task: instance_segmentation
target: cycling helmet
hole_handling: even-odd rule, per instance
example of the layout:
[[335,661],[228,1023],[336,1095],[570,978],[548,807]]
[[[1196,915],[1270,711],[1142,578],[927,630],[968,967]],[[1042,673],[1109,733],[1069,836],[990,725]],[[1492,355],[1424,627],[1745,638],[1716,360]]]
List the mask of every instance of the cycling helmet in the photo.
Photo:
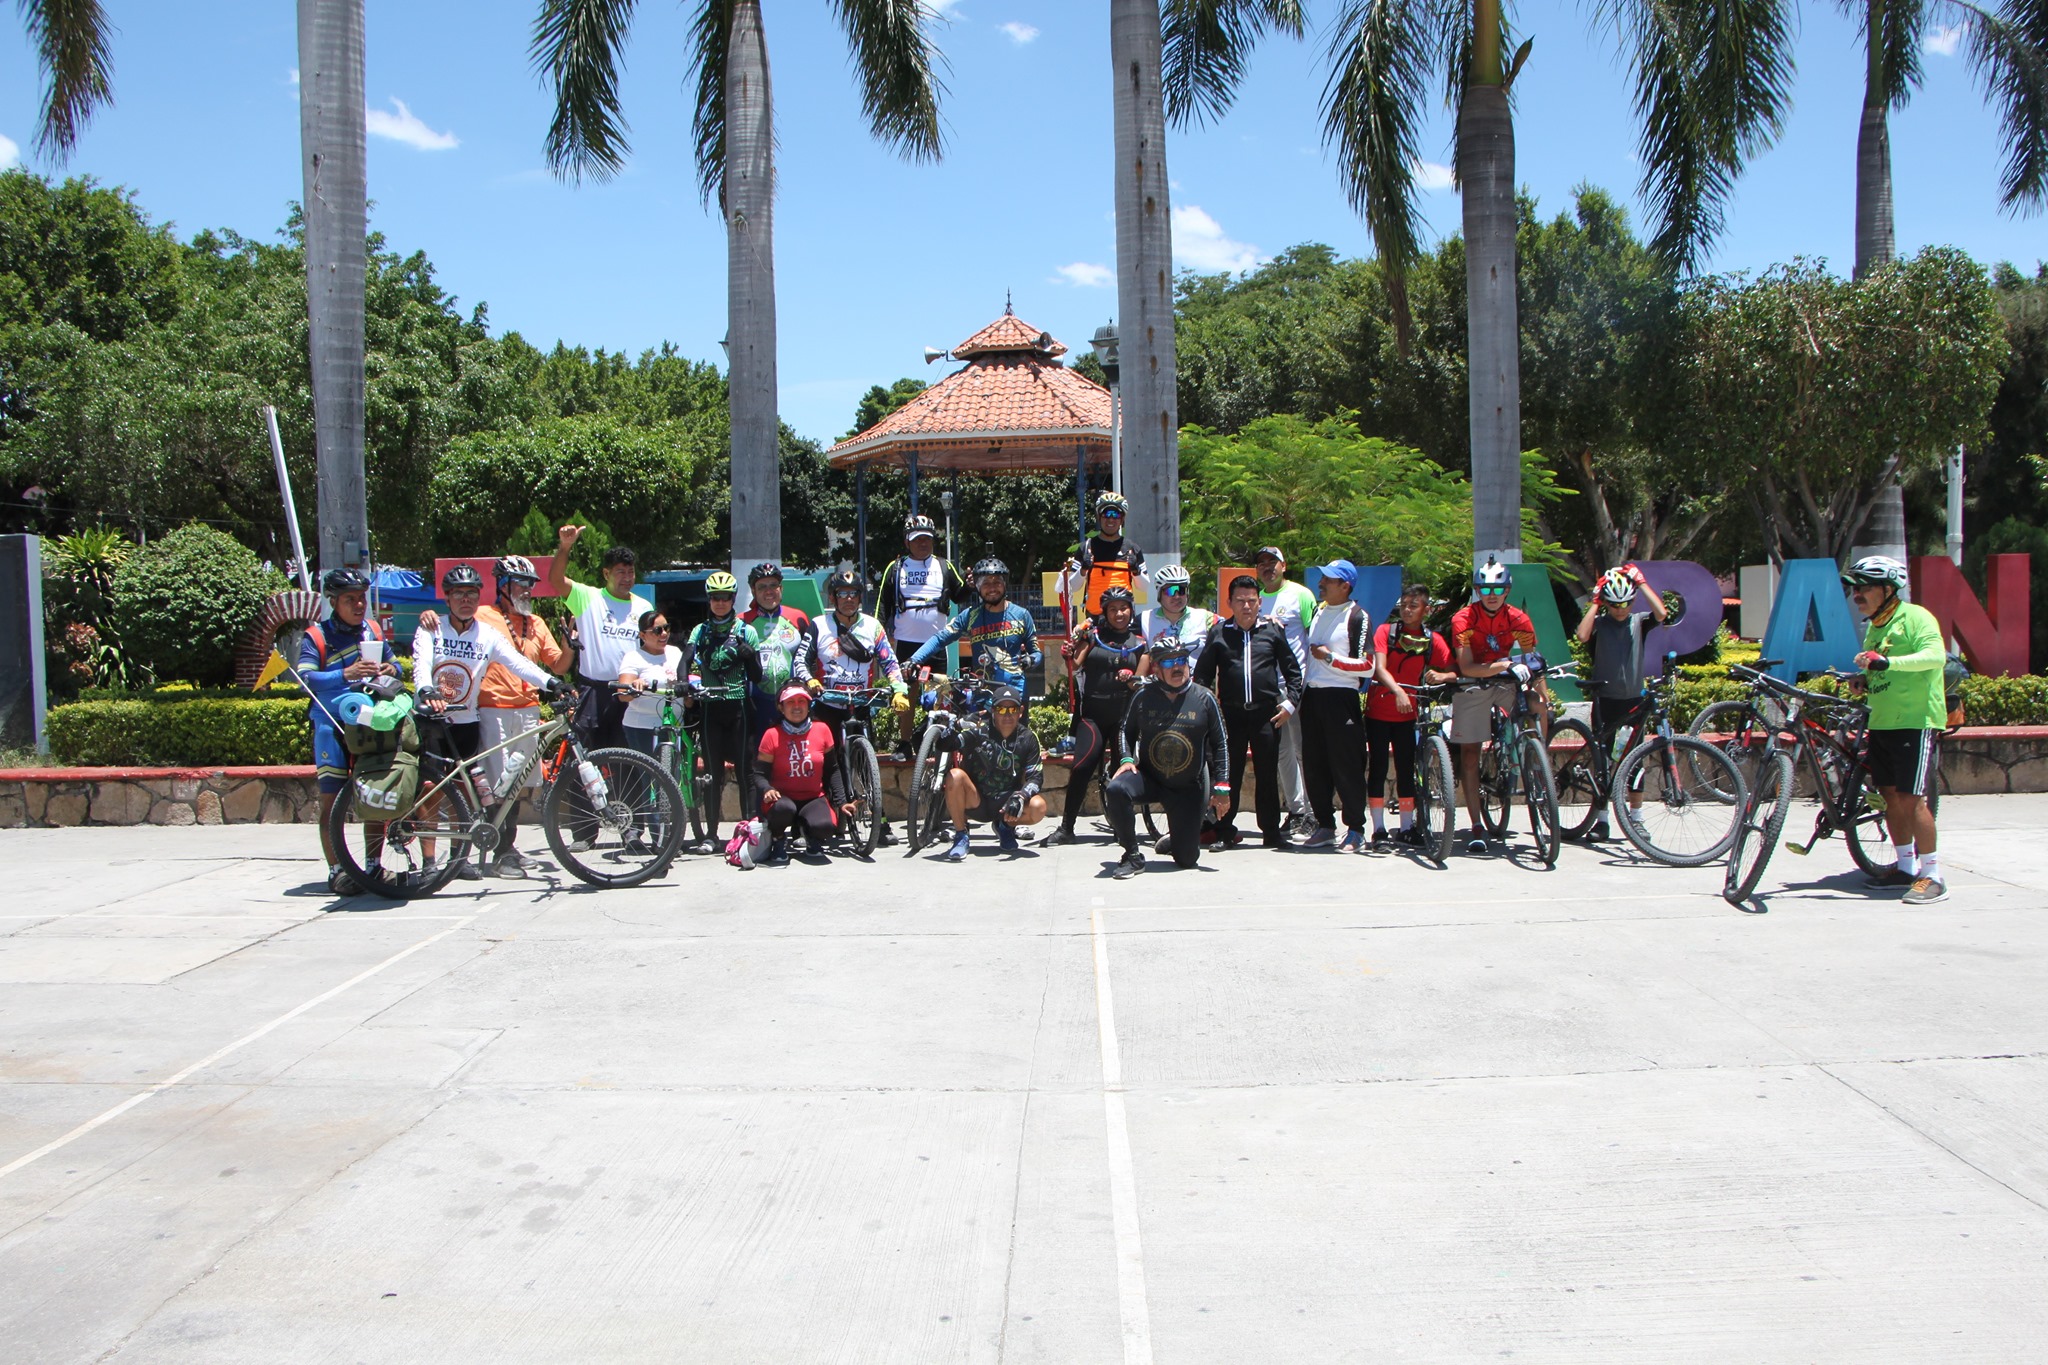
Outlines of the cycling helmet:
[[1126,605],[1135,606],[1135,596],[1129,588],[1119,585],[1110,587],[1103,592],[1100,599],[1102,607],[1105,612],[1111,604],[1120,602]]
[[467,564],[455,564],[443,574],[440,585],[444,595],[459,589],[482,589],[482,577],[475,568]]
[[841,592],[850,591],[860,595],[864,590],[863,585],[855,572],[851,570],[840,570],[828,577],[823,585],[825,598],[828,602],[834,600]]
[[1177,586],[1186,588],[1191,581],[1188,571],[1180,564],[1169,564],[1158,570],[1153,579],[1155,585],[1161,589]]
[[1637,594],[1636,583],[1623,568],[1614,568],[1607,571],[1598,582],[1597,597],[1602,604],[1627,604],[1633,602]]
[[977,584],[985,577],[1001,577],[1007,581],[1010,575],[1007,565],[999,559],[991,557],[977,562],[973,568],[972,575]]
[[328,570],[322,577],[322,591],[330,595],[354,591],[367,591],[370,586],[370,580],[361,570],[351,566]]
[[1855,561],[1840,576],[1842,582],[1849,587],[1870,585],[1875,586],[1888,585],[1897,590],[1904,590],[1908,584],[1909,574],[1906,566],[1898,560],[1885,556],[1866,556]]
[[539,575],[530,559],[519,555],[509,555],[498,558],[494,567],[494,576],[499,582],[520,581],[530,584],[539,582]]
[[732,573],[719,569],[709,574],[704,582],[707,595],[737,595],[737,581]]
[[912,514],[906,518],[903,528],[905,539],[917,536],[936,536],[936,525],[931,517],[921,514]]
[[772,578],[780,581],[783,577],[782,570],[774,562],[763,562],[757,564],[750,569],[748,575],[748,584],[750,588],[762,580]]
[[1118,491],[1107,490],[1098,494],[1095,503],[1095,510],[1098,516],[1106,512],[1113,511],[1120,514],[1128,512],[1128,499]]
[[1490,554],[1485,564],[1474,569],[1471,583],[1476,587],[1507,587],[1511,585],[1511,573],[1507,566],[1499,564],[1494,556]]

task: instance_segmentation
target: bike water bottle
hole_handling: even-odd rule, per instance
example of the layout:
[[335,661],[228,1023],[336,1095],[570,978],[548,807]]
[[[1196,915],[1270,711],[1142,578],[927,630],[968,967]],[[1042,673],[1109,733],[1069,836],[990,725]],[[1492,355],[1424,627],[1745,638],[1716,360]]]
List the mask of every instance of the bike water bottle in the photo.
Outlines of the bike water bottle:
[[508,800],[518,788],[533,757],[530,753],[515,752],[507,764],[504,772],[494,792],[495,797],[499,800]]
[[579,760],[578,769],[586,794],[593,807],[600,810],[607,804],[608,790],[602,775],[597,767],[586,758]]

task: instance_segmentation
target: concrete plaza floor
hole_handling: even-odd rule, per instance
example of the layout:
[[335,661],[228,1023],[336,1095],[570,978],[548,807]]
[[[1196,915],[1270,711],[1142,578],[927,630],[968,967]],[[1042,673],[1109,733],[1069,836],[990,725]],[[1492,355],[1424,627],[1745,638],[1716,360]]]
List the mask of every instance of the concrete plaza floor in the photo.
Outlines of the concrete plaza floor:
[[1097,845],[945,866],[906,857],[743,873],[697,858],[648,889],[597,894],[557,881],[489,882],[411,905],[327,897],[306,828],[90,829],[0,833],[0,1357],[10,1362],[690,1362],[1991,1361],[2048,1358],[2048,797],[1955,798],[1942,809],[1951,899],[1920,910],[1864,894],[1839,842],[1772,864],[1767,914],[1724,906],[1719,871],[1648,867],[1615,848],[1569,848],[1555,872],[1494,856],[1432,869],[1402,857],[1241,851],[1116,884]]

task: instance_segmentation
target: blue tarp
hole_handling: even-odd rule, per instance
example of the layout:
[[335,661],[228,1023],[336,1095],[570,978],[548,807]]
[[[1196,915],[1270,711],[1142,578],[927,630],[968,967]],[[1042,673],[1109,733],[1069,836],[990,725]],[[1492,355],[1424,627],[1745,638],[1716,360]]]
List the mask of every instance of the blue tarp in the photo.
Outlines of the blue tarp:
[[373,591],[381,602],[397,606],[405,605],[424,606],[432,604],[438,600],[438,595],[432,588],[425,585],[419,574],[406,569],[387,566],[376,570],[372,579]]

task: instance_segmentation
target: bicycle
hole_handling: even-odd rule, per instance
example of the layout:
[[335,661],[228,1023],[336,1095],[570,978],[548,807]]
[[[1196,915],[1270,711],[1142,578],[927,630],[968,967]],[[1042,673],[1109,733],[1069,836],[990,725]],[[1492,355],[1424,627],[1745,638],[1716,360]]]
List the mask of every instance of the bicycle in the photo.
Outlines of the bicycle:
[[842,740],[829,761],[839,766],[848,803],[855,807],[841,833],[856,856],[867,859],[878,845],[885,816],[879,760],[872,738],[872,710],[894,695],[889,686],[853,689],[825,689],[815,698],[819,704],[836,707],[848,713],[840,726]]
[[1730,758],[1692,735],[1676,733],[1670,719],[1678,656],[1666,653],[1661,674],[1647,681],[1643,703],[1633,721],[1601,742],[1584,723],[1567,718],[1555,722],[1548,747],[1568,837],[1583,838],[1605,809],[1625,838],[1644,856],[1671,866],[1702,866],[1724,855],[1734,841],[1750,786]]
[[[1804,846],[1787,841],[1786,850],[1805,857],[1827,835],[1842,832],[1855,865],[1867,875],[1879,878],[1896,867],[1896,854],[1886,822],[1882,796],[1867,783],[1868,707],[1860,701],[1789,684],[1762,671],[1775,663],[1761,660],[1757,666],[1732,666],[1729,675],[1749,685],[1752,697],[1734,704],[1748,709],[1720,714],[1734,723],[1722,742],[1759,764],[1780,759],[1793,777],[1779,783],[1778,801],[1789,806],[1798,774],[1805,773],[1819,805],[1813,831]],[[1938,783],[1925,794],[1931,810],[1938,810]],[[1839,682],[1859,676],[1830,670],[1822,676]],[[1778,725],[1769,721],[1773,710],[1784,718]],[[1760,879],[1767,853],[1754,869]]]
[[[715,853],[709,842],[710,831],[718,823],[719,813],[711,808],[712,775],[703,764],[704,688],[693,682],[662,683],[636,690],[664,698],[655,760],[675,781],[681,797],[689,834],[682,848]],[[741,773],[740,805],[744,816],[747,795],[746,774]]]
[[911,856],[936,840],[947,814],[944,787],[954,754],[960,749],[962,732],[970,728],[986,734],[987,714],[993,691],[979,670],[967,665],[956,679],[940,673],[931,674],[932,692],[925,694],[926,724],[909,781],[906,845]]
[[[578,879],[598,887],[635,887],[665,873],[680,847],[682,797],[673,779],[648,756],[626,748],[587,748],[573,730],[574,693],[550,695],[556,713],[535,732],[511,738],[464,761],[424,741],[419,756],[421,786],[407,813],[395,820],[367,821],[357,817],[353,781],[337,797],[327,817],[327,830],[340,863],[363,889],[393,900],[432,895],[454,877],[472,855],[487,856],[498,849],[518,804],[518,795],[529,763],[543,762],[542,826],[556,859]],[[495,787],[488,780],[483,758],[532,738],[530,757],[512,756]]]
[[1549,755],[1540,728],[1534,725],[1530,697],[1535,683],[1547,673],[1561,678],[1570,676],[1566,669],[1548,670],[1540,655],[1517,656],[1515,662],[1527,669],[1526,679],[1508,673],[1487,678],[1463,679],[1447,686],[1457,689],[1490,687],[1502,676],[1514,682],[1514,699],[1508,707],[1492,706],[1490,739],[1481,753],[1478,768],[1478,789],[1481,823],[1490,837],[1505,840],[1515,796],[1523,796],[1540,861],[1547,867],[1554,867],[1561,847],[1558,801]]

